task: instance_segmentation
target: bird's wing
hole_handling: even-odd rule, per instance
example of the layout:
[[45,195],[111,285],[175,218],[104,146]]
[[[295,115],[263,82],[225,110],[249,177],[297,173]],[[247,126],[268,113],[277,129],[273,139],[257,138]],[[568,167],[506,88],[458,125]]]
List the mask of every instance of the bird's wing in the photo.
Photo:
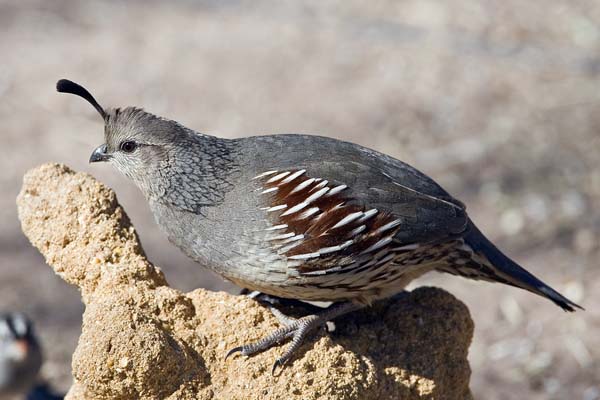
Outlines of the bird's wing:
[[273,156],[260,158],[253,169],[256,174],[275,170],[280,172],[306,170],[294,183],[302,179],[314,178],[328,181],[330,185],[346,185],[347,189],[339,193],[353,203],[369,208],[374,208],[400,218],[403,225],[398,234],[398,239],[407,243],[415,241],[424,242],[433,241],[460,233],[466,229],[468,221],[464,205],[449,194],[428,176],[407,164],[385,154],[351,143],[325,137],[290,134],[286,135],[265,136],[243,139],[252,143],[256,150],[247,145],[251,153],[259,152]]
[[352,160],[322,161],[316,162],[305,160],[296,164],[301,168],[287,169],[289,165],[278,165],[278,169],[271,169],[260,173],[254,179],[260,185],[264,211],[270,216],[273,226],[284,230],[273,235],[273,244],[290,259],[302,261],[301,273],[317,273],[338,270],[345,265],[353,268],[365,265],[365,261],[378,254],[382,261],[396,252],[416,244],[427,244],[446,241],[461,234],[467,226],[468,220],[464,207],[440,189],[440,195],[425,193],[417,189],[414,181],[421,178],[415,174],[394,175],[388,168],[382,169],[356,158]]

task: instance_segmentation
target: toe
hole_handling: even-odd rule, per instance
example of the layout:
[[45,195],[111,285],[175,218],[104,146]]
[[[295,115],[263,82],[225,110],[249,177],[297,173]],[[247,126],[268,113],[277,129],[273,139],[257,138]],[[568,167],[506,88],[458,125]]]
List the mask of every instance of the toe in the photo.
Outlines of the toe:
[[242,353],[243,355],[244,346],[238,346],[228,351],[225,357],[225,361],[232,355],[238,352]]

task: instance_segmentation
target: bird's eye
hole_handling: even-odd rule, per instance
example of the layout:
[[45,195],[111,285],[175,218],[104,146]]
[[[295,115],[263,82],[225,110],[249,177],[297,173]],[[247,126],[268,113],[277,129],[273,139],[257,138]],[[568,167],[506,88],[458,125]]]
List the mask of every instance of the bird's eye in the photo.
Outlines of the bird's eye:
[[136,149],[137,145],[136,142],[132,141],[125,141],[120,144],[120,149],[125,152],[127,153],[131,153],[132,152]]

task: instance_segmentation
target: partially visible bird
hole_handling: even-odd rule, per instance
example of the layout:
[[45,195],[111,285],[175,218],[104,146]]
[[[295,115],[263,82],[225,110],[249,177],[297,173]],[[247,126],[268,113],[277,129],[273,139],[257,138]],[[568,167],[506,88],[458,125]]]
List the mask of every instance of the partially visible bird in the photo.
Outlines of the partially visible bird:
[[355,144],[324,137],[301,135],[258,136],[229,140],[198,133],[170,120],[159,117],[134,107],[103,109],[86,89],[68,80],[59,80],[57,91],[78,95],[90,102],[103,118],[105,125],[105,142],[92,153],[90,162],[108,161],[136,184],[146,197],[157,222],[172,242],[193,259],[242,287],[275,296],[291,299],[334,302],[330,309],[294,320],[278,315],[284,325],[263,340],[231,350],[247,356],[262,351],[289,338],[293,343],[275,363],[274,369],[288,361],[310,331],[329,320],[400,292],[409,282],[430,271],[444,272],[473,279],[509,284],[547,298],[568,312],[578,306],[545,284],[507,257],[488,240],[468,217],[464,204],[455,199],[430,178],[409,165],[386,155]]
[[34,385],[42,364],[42,353],[34,332],[31,321],[23,314],[18,312],[0,314],[0,395],[25,395]]

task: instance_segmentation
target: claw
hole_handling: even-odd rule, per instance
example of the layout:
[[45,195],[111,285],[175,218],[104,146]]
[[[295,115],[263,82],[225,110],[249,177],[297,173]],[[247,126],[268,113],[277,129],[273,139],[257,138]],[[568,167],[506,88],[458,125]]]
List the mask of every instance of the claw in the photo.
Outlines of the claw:
[[[358,309],[363,306],[347,302],[332,306],[315,315],[310,315],[297,319],[292,319],[286,316],[278,310],[274,312],[275,316],[280,316],[284,326],[276,330],[269,335],[256,342],[251,343],[231,349],[225,356],[225,360],[235,353],[239,352],[245,356],[250,356],[266,350],[292,337],[292,343],[282,356],[275,361],[272,370],[272,374],[274,377],[278,368],[283,369],[284,365],[291,359],[295,351],[299,348],[307,334],[319,326],[336,317]],[[271,306],[273,311],[277,309]]]
[[272,376],[276,376],[275,373],[276,370],[279,366],[283,371],[283,367],[285,363],[281,358],[277,358],[272,368]]
[[243,346],[238,346],[228,351],[225,357],[225,361],[232,355],[237,352],[243,353]]

